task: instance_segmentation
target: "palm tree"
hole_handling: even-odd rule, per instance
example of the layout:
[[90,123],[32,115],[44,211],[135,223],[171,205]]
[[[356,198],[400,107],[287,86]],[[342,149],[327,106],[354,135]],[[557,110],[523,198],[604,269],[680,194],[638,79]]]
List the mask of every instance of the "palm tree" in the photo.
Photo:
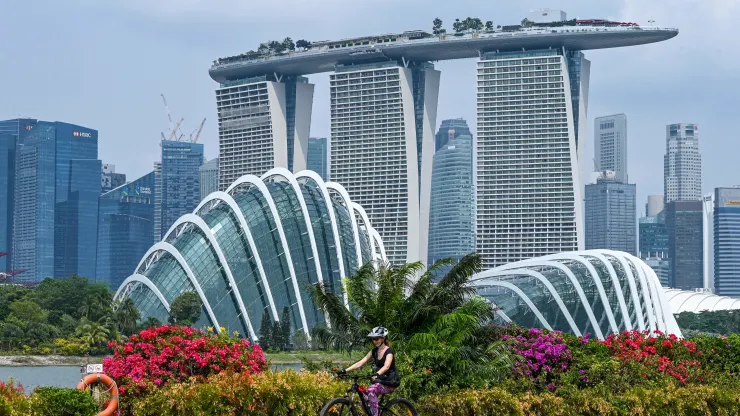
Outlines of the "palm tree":
[[[314,329],[314,336],[319,343],[337,349],[351,351],[367,341],[366,335],[374,326],[385,326],[390,332],[390,340],[408,343],[416,336],[415,343],[431,342],[433,336],[441,342],[446,342],[446,338],[452,336],[459,338],[460,342],[469,341],[475,336],[473,329],[493,319],[494,307],[476,296],[476,290],[470,283],[471,277],[482,268],[479,254],[469,254],[456,263],[452,259],[438,261],[416,279],[425,268],[418,262],[399,266],[366,264],[354,275],[346,279],[349,309],[345,307],[342,297],[329,291],[327,287],[318,284],[313,287],[312,293],[317,305],[327,313],[332,329],[320,327]],[[442,332],[438,328],[453,321],[460,323],[467,322],[471,324],[469,333],[463,334]],[[434,281],[441,269],[450,269],[436,284]],[[421,338],[416,334],[430,334]]]
[[140,312],[131,298],[125,298],[118,306],[115,313],[115,320],[119,331],[125,335],[130,335],[135,332],[137,322],[141,316]]
[[77,334],[88,346],[95,347],[106,343],[109,339],[110,331],[102,325],[96,322],[90,322],[88,321],[78,327]]

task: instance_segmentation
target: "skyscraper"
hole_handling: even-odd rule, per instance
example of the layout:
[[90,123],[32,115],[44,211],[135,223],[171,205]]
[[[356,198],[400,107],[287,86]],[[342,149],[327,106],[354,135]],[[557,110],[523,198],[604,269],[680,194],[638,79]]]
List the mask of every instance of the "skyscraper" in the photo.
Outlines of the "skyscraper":
[[715,188],[714,214],[713,218],[714,226],[714,278],[716,294],[724,296],[740,297],[740,188]]
[[116,173],[115,165],[111,164],[102,164],[102,174],[101,183],[102,193],[106,193],[113,189],[123,185],[126,183],[126,175],[121,173]]
[[614,115],[596,118],[594,122],[594,129],[595,163],[598,171],[612,170],[615,174],[615,179],[624,184],[628,183],[627,164],[627,118],[623,113]]
[[218,191],[219,177],[219,158],[215,158],[201,165],[199,169],[200,175],[200,199],[202,200],[212,193]]
[[153,168],[154,178],[155,183],[154,188],[155,188],[154,195],[154,233],[153,237],[154,241],[158,241],[161,237],[163,232],[162,228],[162,161],[154,162]]
[[96,281],[108,284],[111,289],[115,290],[122,282],[136,267],[141,258],[154,242],[154,172],[150,173],[127,184],[118,187],[100,196],[99,209],[99,223],[98,227]]
[[155,202],[161,205],[161,220],[160,227],[161,233],[160,238],[168,231],[170,226],[181,216],[192,212],[197,206],[200,201],[200,173],[199,169],[204,160],[204,144],[163,140],[161,144],[162,150],[161,175],[161,201]]
[[667,204],[666,209],[666,223],[669,239],[670,286],[676,288],[690,290],[703,287],[703,250],[703,206],[701,201],[675,201]]
[[246,174],[261,175],[274,167],[283,167],[295,172],[306,169],[306,157],[314,87],[305,77],[296,77],[278,76],[274,74],[223,82],[216,91],[219,122],[219,139],[220,189],[223,190],[241,176]]
[[433,69],[432,64],[408,62],[406,66],[392,61],[372,64],[339,66],[330,77],[331,117],[331,179],[343,185],[352,199],[364,207],[373,226],[381,235],[389,261],[394,264],[416,261],[426,262],[428,234],[431,174],[440,72]]
[[8,271],[11,265],[12,253],[13,206],[14,196],[15,166],[15,151],[18,133],[17,132],[17,121],[14,128],[13,123],[6,123],[0,122],[0,252],[8,253],[0,257],[0,272]]
[[324,137],[325,138],[309,138],[308,144],[307,169],[317,172],[323,180],[328,181],[329,179],[329,146],[328,139]]
[[585,186],[585,249],[605,249],[623,251],[635,255],[637,254],[636,243],[636,185],[621,183],[611,171],[609,174],[599,178],[596,184],[589,184]]
[[[475,228],[474,205],[472,140],[471,135],[460,135],[456,138],[450,138],[444,146],[435,153],[433,160],[428,251],[427,262],[431,264],[438,260],[446,258],[453,258],[458,259],[475,251]],[[447,133],[452,136],[456,133]]]
[[698,124],[671,124],[666,127],[666,153],[664,157],[664,192],[666,204],[673,201],[693,201],[702,199],[702,174],[701,155],[699,151],[699,145]]
[[459,118],[456,119],[452,119],[442,120],[440,127],[435,137],[435,152],[440,150],[450,139],[450,130],[454,131],[452,138],[456,138],[462,135],[467,135],[472,137],[472,134],[465,119]]
[[101,185],[101,162],[97,158],[97,131],[88,128],[60,122],[50,122],[25,119],[12,121],[19,126],[16,153],[15,195],[13,213],[13,252],[12,269],[26,271],[15,277],[16,281],[39,281],[46,277],[62,277],[75,274],[87,277],[95,277],[96,240],[97,236],[97,206]]
[[484,269],[529,258],[555,253],[582,249],[584,245],[582,202],[583,189],[579,176],[579,142],[585,139],[586,110],[590,65],[581,52],[555,48],[551,49],[493,53],[484,53],[478,63],[478,100],[476,249],[482,255]]

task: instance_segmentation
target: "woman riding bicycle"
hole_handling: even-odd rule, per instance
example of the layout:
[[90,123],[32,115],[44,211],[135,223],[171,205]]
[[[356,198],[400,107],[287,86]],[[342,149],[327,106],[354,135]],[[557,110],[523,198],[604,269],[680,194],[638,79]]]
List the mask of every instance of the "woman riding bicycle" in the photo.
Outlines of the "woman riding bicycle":
[[366,396],[372,412],[372,416],[377,416],[378,412],[378,397],[393,392],[400,384],[400,376],[396,368],[395,358],[388,339],[388,330],[383,327],[375,327],[368,335],[375,346],[366,356],[341,372],[349,372],[363,367],[368,361],[372,360],[372,365],[374,373],[372,377],[372,384],[367,390]]

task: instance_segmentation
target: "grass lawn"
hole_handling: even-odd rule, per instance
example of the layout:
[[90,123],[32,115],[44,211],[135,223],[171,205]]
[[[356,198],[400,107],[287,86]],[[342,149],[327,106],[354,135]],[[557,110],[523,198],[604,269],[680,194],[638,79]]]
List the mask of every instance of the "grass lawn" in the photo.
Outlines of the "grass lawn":
[[354,352],[351,356],[345,353],[330,351],[293,351],[291,352],[269,352],[265,353],[267,360],[273,364],[288,364],[301,363],[301,358],[305,357],[310,360],[317,361],[330,361],[343,364],[350,364],[360,359],[361,357],[361,351]]

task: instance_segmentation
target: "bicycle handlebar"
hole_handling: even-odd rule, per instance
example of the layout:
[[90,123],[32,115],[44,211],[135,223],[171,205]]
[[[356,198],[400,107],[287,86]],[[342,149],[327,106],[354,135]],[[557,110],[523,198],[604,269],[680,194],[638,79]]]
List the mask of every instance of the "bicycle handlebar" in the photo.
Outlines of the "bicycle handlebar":
[[355,380],[368,379],[372,379],[373,375],[365,375],[367,374],[359,375],[350,375],[346,373],[342,374],[336,374],[336,377],[340,379],[348,379]]

